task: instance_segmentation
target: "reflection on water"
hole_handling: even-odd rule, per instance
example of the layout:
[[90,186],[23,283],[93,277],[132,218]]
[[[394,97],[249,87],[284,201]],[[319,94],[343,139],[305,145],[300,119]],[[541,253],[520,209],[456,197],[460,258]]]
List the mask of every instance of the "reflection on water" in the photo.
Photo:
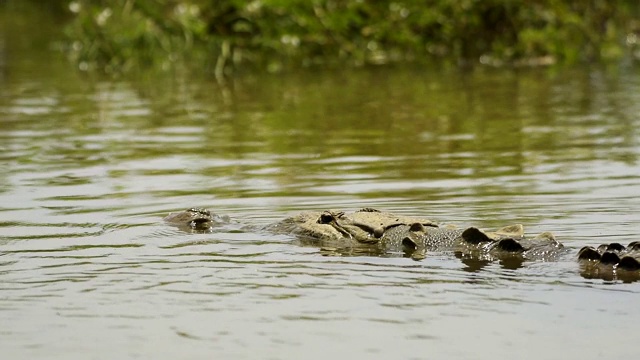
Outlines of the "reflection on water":
[[[530,351],[548,358],[570,347],[575,357],[601,354],[600,344],[632,342],[639,314],[634,305],[640,284],[581,277],[581,268],[570,258],[554,262],[498,263],[430,253],[422,262],[395,256],[326,256],[326,249],[298,245],[288,236],[242,231],[242,226],[209,234],[186,234],[161,223],[166,213],[199,205],[246,223],[262,226],[303,210],[378,208],[461,225],[470,224],[491,228],[521,221],[529,234],[551,231],[574,252],[584,245],[637,240],[640,211],[639,133],[640,85],[637,68],[560,70],[479,70],[463,73],[448,69],[369,69],[240,77],[221,87],[208,77],[176,74],[109,81],[85,78],[57,59],[51,61],[38,50],[32,50],[26,64],[4,50],[0,83],[0,247],[0,344],[8,358],[69,358],[105,354],[115,357],[199,358],[213,354],[223,358],[282,358],[344,356],[389,358],[460,357],[491,358]],[[632,347],[607,347],[607,355],[634,355]]]

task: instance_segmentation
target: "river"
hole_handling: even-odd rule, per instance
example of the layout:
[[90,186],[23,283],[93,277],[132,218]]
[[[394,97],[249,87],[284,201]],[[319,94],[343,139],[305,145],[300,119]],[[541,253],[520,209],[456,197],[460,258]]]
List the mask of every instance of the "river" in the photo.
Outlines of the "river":
[[624,62],[612,67],[519,69],[478,68],[469,72],[447,67],[378,67],[342,70],[313,70],[275,74],[239,74],[222,85],[212,76],[180,71],[109,79],[79,72],[56,52],[6,26],[0,45],[0,344],[5,359],[221,358],[226,359],[366,358],[371,359],[621,358],[637,355],[635,344],[640,282],[584,278],[573,258],[552,262],[528,262],[514,270],[496,262],[474,270],[449,254],[430,253],[421,262],[397,256],[327,256],[319,248],[298,246],[290,236],[234,231],[190,235],[161,222],[165,214],[197,205],[248,224],[265,225],[304,210],[376,208],[461,225],[490,228],[521,222],[529,235],[549,230],[574,253],[583,245],[640,240],[640,68]]

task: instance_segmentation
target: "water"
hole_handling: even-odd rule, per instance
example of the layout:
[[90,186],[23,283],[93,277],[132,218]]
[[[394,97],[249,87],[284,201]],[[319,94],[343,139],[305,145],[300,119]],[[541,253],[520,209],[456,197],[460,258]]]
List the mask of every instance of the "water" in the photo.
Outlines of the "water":
[[317,248],[299,246],[288,236],[228,231],[211,234],[187,234],[162,223],[161,218],[169,212],[200,205],[248,224],[267,224],[303,210],[376,208],[463,225],[470,224],[489,228],[520,222],[530,234],[551,230],[574,254],[581,246],[638,240],[640,211],[640,78],[636,67],[548,70],[481,69],[464,73],[454,69],[384,68],[271,75],[243,75],[222,86],[207,76],[180,73],[115,79],[84,76],[42,46],[30,46],[19,33],[5,27],[0,57],[0,344],[5,359],[196,358],[270,359],[383,358],[584,358],[633,356],[640,282],[583,278],[572,257],[556,262],[530,262],[515,271],[494,262],[476,271],[448,254],[430,254],[420,262],[400,257],[326,256]]

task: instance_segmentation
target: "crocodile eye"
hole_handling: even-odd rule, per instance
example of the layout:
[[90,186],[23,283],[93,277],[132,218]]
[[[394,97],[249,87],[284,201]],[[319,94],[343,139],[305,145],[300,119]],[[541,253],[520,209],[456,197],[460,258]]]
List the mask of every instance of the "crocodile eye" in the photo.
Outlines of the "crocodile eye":
[[325,224],[330,223],[332,222],[334,218],[331,214],[325,213],[323,213],[320,217],[318,221],[318,223]]

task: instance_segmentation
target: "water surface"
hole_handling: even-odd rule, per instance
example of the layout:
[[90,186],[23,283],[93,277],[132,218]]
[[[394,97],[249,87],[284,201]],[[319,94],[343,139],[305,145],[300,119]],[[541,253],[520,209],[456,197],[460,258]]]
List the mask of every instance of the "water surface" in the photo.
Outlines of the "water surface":
[[161,218],[172,211],[200,205],[248,224],[267,224],[303,210],[376,208],[458,224],[490,228],[520,222],[530,234],[551,230],[573,253],[583,245],[639,240],[640,195],[640,71],[634,67],[566,69],[479,69],[469,72],[443,68],[379,68],[336,71],[313,71],[271,75],[241,75],[221,85],[211,77],[180,72],[114,79],[83,75],[47,48],[22,42],[20,35],[5,29],[0,65],[0,340],[4,358],[204,358],[265,359],[387,358],[496,358],[621,357],[634,355],[635,328],[640,317],[636,304],[640,282],[583,278],[571,257],[557,262],[529,262],[514,270],[495,262],[475,270],[449,254],[429,254],[422,262],[395,256],[328,256],[318,248],[298,246],[292,237],[233,231],[189,235],[162,223]]

